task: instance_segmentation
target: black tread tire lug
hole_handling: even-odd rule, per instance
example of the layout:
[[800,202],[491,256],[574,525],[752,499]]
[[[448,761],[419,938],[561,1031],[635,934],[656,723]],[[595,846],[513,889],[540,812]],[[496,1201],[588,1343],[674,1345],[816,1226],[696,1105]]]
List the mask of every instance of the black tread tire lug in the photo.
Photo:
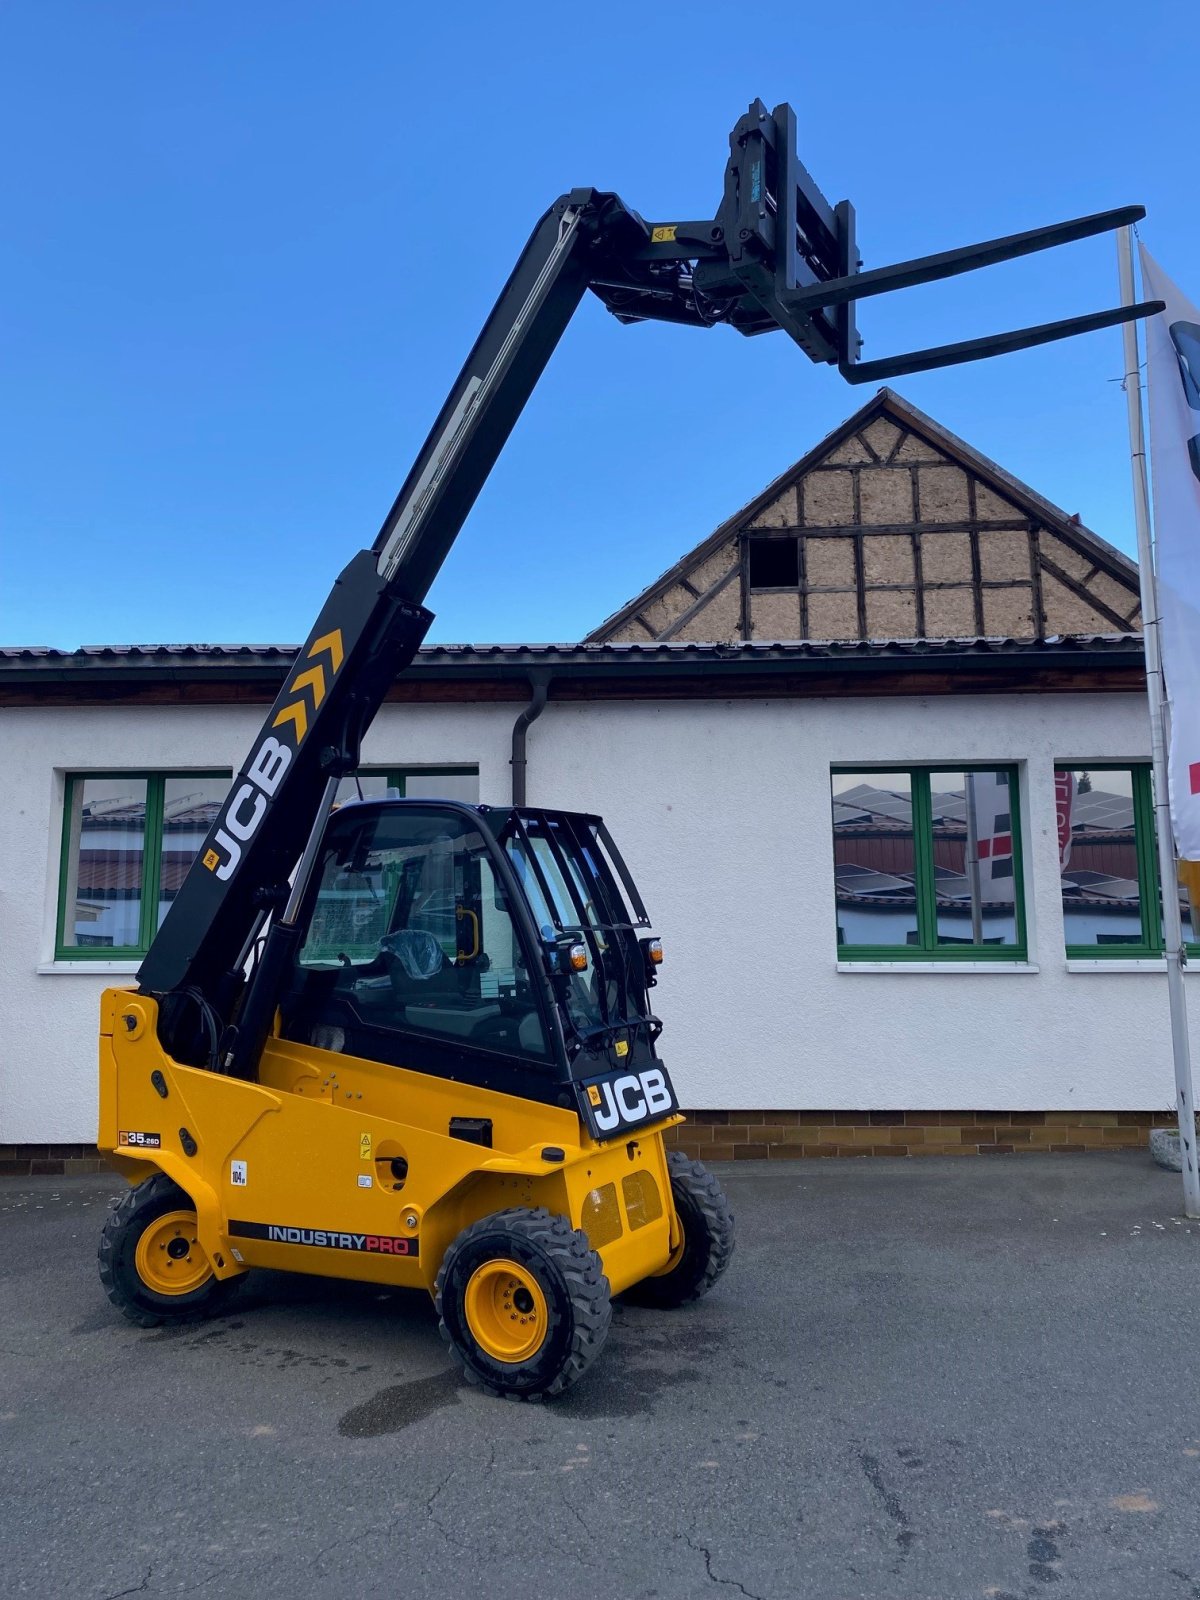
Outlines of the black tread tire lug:
[[629,1291],[627,1297],[634,1302],[665,1309],[692,1303],[706,1295],[726,1270],[735,1247],[734,1216],[718,1180],[701,1162],[692,1160],[683,1151],[673,1150],[667,1153],[668,1168],[676,1205],[691,1203],[699,1212],[705,1226],[707,1248],[701,1270],[691,1278],[677,1279],[676,1273],[644,1279]]
[[228,1309],[229,1300],[240,1289],[246,1274],[227,1280],[212,1279],[195,1293],[203,1298],[188,1296],[179,1309],[141,1306],[122,1284],[123,1272],[119,1258],[121,1239],[125,1230],[136,1225],[141,1213],[158,1208],[195,1209],[190,1197],[167,1174],[157,1173],[124,1193],[110,1208],[101,1232],[97,1255],[99,1277],[109,1300],[129,1321],[142,1328],[199,1320]]
[[[608,1281],[597,1253],[592,1249],[585,1234],[572,1227],[568,1219],[545,1208],[514,1207],[483,1217],[463,1230],[447,1249],[436,1278],[434,1296],[441,1336],[467,1381],[490,1395],[533,1402],[558,1395],[578,1381],[600,1353],[611,1324],[612,1313]],[[537,1390],[523,1391],[499,1385],[472,1365],[468,1354],[447,1325],[444,1309],[444,1287],[461,1251],[476,1240],[495,1233],[527,1241],[551,1261],[563,1281],[570,1303],[573,1326],[571,1345],[557,1372]]]

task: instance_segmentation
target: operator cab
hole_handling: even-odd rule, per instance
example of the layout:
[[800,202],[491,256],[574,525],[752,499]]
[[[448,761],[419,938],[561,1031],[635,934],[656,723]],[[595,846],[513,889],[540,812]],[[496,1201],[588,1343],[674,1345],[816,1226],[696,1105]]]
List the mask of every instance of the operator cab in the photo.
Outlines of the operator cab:
[[301,917],[305,933],[281,1007],[284,1038],[555,1103],[575,1100],[562,1086],[619,1068],[636,1070],[652,1063],[659,1026],[647,1002],[659,953],[641,899],[600,818],[578,813],[466,805],[447,801],[351,801],[331,815]]

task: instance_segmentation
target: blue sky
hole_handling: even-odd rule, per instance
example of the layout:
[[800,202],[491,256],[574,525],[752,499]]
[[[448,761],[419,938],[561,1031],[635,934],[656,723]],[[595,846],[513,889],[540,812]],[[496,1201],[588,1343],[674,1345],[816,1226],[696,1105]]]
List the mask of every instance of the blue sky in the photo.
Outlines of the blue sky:
[[[1148,205],[1142,237],[1187,293],[1200,295],[1193,60],[1179,44],[1191,7],[1149,0],[1134,11],[1108,0],[972,5],[637,4],[416,7],[399,3],[8,0],[0,20],[0,199],[5,224],[0,242],[0,642],[298,641],[346,558],[372,538],[530,227],[554,196],[579,183],[612,189],[652,219],[714,213],[730,127],[753,97],[796,106],[803,158],[830,199],[852,198],[867,267],[1131,201]],[[589,300],[568,332],[433,590],[435,640],[577,639],[678,557],[867,398],[785,340],[650,325],[625,329]],[[1110,332],[987,363],[896,381],[897,390],[1124,549],[1133,550],[1119,333]],[[862,307],[865,357],[1097,308],[1117,300],[1114,246],[1107,238]]]

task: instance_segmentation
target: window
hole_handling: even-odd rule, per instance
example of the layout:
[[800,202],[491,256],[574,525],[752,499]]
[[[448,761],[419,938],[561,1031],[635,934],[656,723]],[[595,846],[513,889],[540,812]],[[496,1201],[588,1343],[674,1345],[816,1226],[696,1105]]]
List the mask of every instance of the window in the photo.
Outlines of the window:
[[748,576],[750,589],[797,588],[799,583],[799,543],[794,537],[786,538],[752,538],[747,541]]
[[[1056,766],[1055,777],[1062,900],[1066,946],[1068,958],[1155,958],[1164,951],[1150,767],[1146,764]],[[1193,950],[1190,906],[1185,890],[1179,889],[1185,938]]]
[[347,1033],[349,1053],[370,1053],[371,1047],[355,1029],[415,1032],[457,1049],[485,1049],[544,1059],[547,1049],[535,983],[484,838],[468,817],[430,807],[368,811],[347,808],[332,820],[322,874],[305,941],[297,959],[298,985],[289,1022],[290,1036],[312,1037],[314,1028],[335,1025]]
[[[55,956],[61,960],[133,960],[144,956],[229,790],[230,773],[209,772],[168,774],[119,773],[67,775]],[[446,798],[475,803],[478,798],[478,769],[473,767],[363,770],[358,777],[365,797],[383,797],[390,789],[410,798]],[[344,779],[338,797],[345,800],[357,794],[356,780]]]
[[838,956],[843,959],[888,960],[1025,960],[1026,952],[1016,770],[1007,768],[835,770],[832,776],[833,827]]
[[229,773],[204,772],[172,774],[78,774],[67,777],[56,949],[58,959],[135,958],[144,955],[179,888],[230,786]]
[[338,789],[338,802],[358,797],[360,785],[363,799],[384,798],[390,790],[400,798],[446,799],[475,804],[479,799],[478,767],[385,769],[363,767],[355,777],[343,779]]

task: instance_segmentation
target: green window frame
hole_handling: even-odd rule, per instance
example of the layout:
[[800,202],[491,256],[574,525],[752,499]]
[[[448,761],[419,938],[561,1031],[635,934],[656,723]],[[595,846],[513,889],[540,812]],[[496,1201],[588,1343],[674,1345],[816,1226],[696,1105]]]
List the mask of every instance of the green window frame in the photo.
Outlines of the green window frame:
[[[1068,960],[1106,961],[1162,959],[1164,952],[1160,889],[1151,766],[1148,762],[1083,761],[1076,759],[1055,762],[1055,771],[1085,771],[1090,775],[1112,772],[1128,773],[1131,778],[1135,855],[1141,923],[1141,939],[1135,943],[1083,944],[1065,941],[1065,952]],[[1200,943],[1188,940],[1185,947],[1190,956],[1200,956]]]
[[[1027,929],[1020,810],[1020,773],[1016,764],[978,762],[916,766],[893,762],[833,765],[830,777],[877,773],[906,774],[910,783],[917,929],[915,942],[908,944],[849,944],[836,941],[838,962],[896,963],[1025,963],[1028,959]],[[973,772],[1002,773],[1008,778],[1011,805],[1010,818],[1013,846],[1013,912],[1016,940],[1006,945],[939,943],[931,776],[948,772],[968,774]],[[835,906],[835,938],[838,919]]]
[[[112,770],[69,773],[65,776],[54,960],[86,963],[139,960],[144,957],[155,934],[162,872],[164,797],[167,782],[178,779],[233,780],[230,770],[206,768],[168,771]],[[67,943],[64,936],[68,923],[68,890],[71,879],[71,845],[72,821],[77,790],[89,780],[146,782],[146,800],[143,833],[138,943],[126,945],[83,946]]]
[[400,798],[406,798],[409,778],[464,777],[479,777],[478,765],[464,764],[429,767],[416,765],[400,768],[377,765],[362,765],[352,777],[343,780],[346,792],[354,794],[354,777],[365,778],[383,778],[387,788],[396,790]]
[[[92,963],[137,961],[145,957],[157,929],[157,915],[162,877],[164,799],[167,782],[177,779],[222,779],[231,784],[233,775],[228,769],[154,771],[139,769],[76,772],[65,774],[54,961]],[[68,891],[72,877],[71,866],[72,822],[78,789],[89,780],[146,783],[146,798],[142,843],[142,863],[137,943],[91,946],[66,943],[65,935],[68,925]],[[365,766],[359,769],[361,776],[383,777],[386,786],[406,796],[409,779],[417,777],[464,776],[478,777],[478,766],[467,763],[434,767],[414,766],[404,767]]]

